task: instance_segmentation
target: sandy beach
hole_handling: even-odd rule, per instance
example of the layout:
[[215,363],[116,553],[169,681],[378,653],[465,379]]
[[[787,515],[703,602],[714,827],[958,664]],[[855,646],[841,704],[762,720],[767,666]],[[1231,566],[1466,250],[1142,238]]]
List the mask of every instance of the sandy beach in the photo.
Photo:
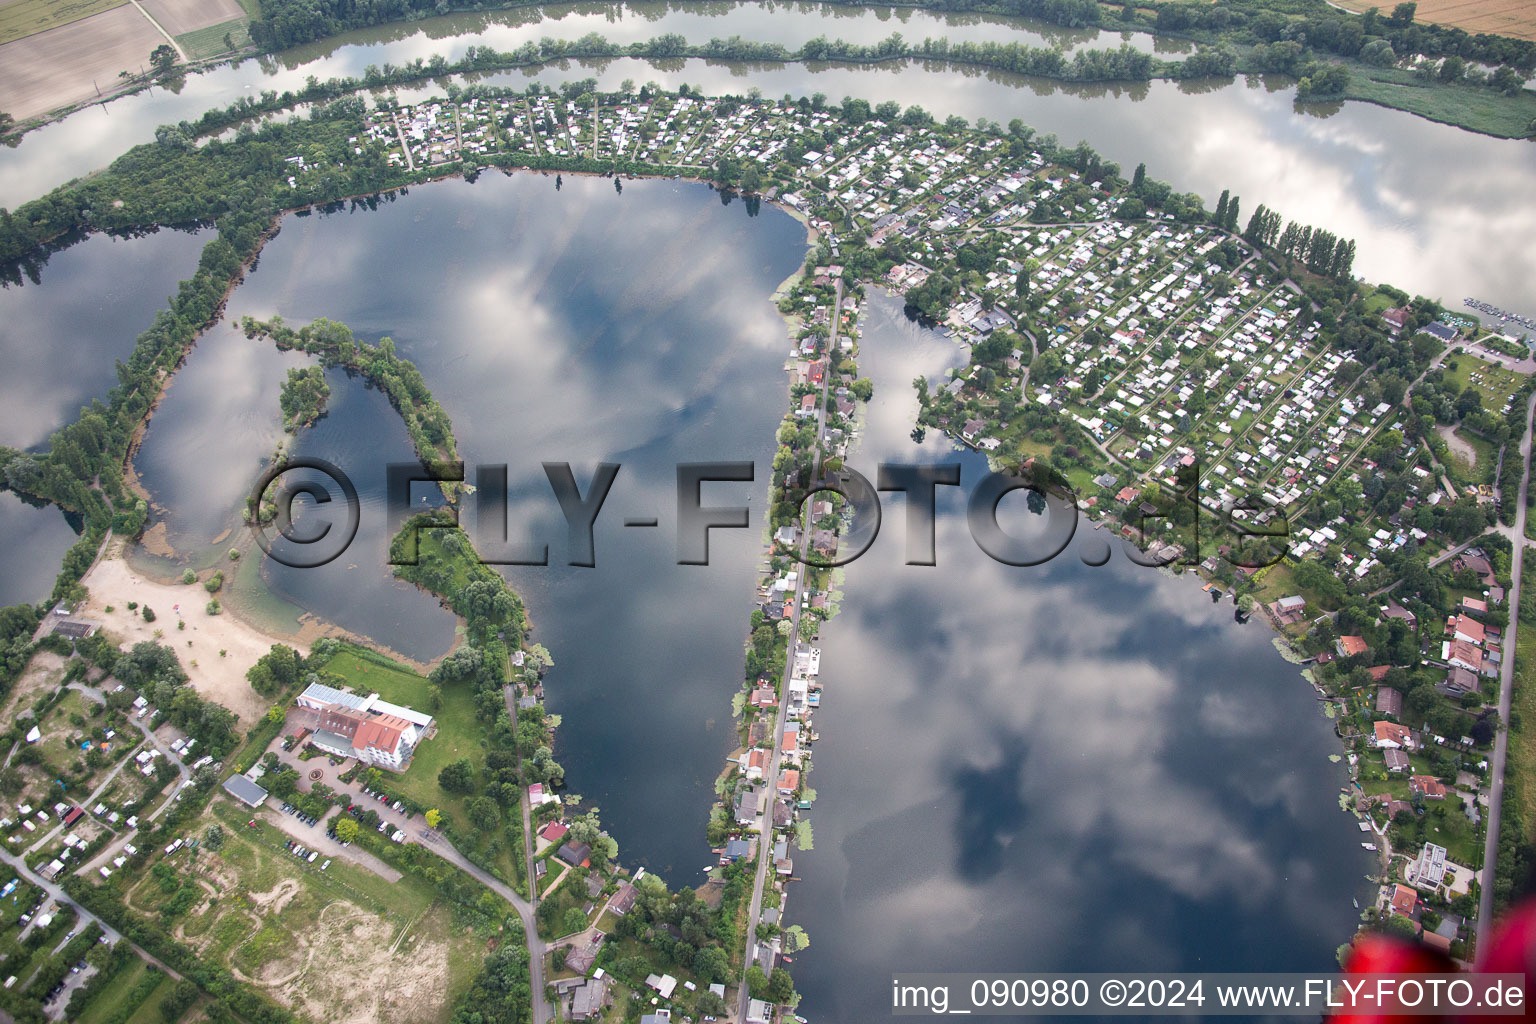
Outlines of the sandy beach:
[[[126,647],[143,640],[158,640],[174,649],[197,692],[236,713],[243,728],[249,728],[268,709],[268,702],[249,687],[245,672],[276,643],[285,643],[308,655],[308,645],[267,634],[227,612],[210,616],[205,609],[211,595],[199,584],[162,583],[145,577],[121,559],[121,542],[116,539],[83,580],[91,595],[76,615],[104,623],[105,630]],[[145,622],[140,611],[146,603],[155,613],[155,622]],[[138,602],[140,610],[130,611],[127,606],[130,601]],[[185,629],[178,629],[177,621],[185,621]]]

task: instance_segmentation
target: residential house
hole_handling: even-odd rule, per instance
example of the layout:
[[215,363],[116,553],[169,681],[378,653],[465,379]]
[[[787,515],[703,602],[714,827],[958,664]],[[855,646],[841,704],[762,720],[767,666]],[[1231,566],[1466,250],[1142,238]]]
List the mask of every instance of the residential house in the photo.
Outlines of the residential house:
[[[607,988],[607,976],[589,979],[569,992],[571,999],[567,1017],[573,1021],[585,1021],[601,1017],[606,1007]],[[569,953],[565,962],[570,963]]]
[[1412,876],[1414,883],[1418,888],[1434,891],[1442,884],[1446,871],[1446,849],[1433,843],[1426,843],[1412,867]]
[[1390,912],[1404,916],[1411,916],[1417,907],[1418,895],[1414,889],[1400,883],[1395,885],[1390,904]]
[[1484,669],[1484,655],[1482,650],[1472,643],[1459,639],[1443,641],[1441,655],[1443,661],[1452,668],[1462,668],[1473,674],[1481,674]]
[[1362,636],[1340,636],[1336,642],[1335,648],[1337,654],[1341,659],[1365,653],[1369,648]]
[[1428,800],[1443,800],[1447,793],[1446,788],[1436,779],[1432,776],[1422,775],[1411,775],[1409,781],[1410,792],[1419,795]]
[[759,747],[748,752],[747,756],[741,760],[741,770],[748,779],[762,779],[771,759],[771,752]]
[[1374,724],[1374,745],[1378,747],[1391,748],[1401,748],[1409,750],[1417,750],[1417,744],[1411,730],[1401,724],[1383,721],[1379,721]]
[[755,823],[760,810],[759,803],[759,794],[754,790],[746,789],[737,794],[735,818],[738,824],[745,826]]
[[1390,774],[1399,774],[1410,769],[1410,758],[1399,749],[1389,748],[1384,751],[1385,766]]
[[1448,618],[1446,625],[1446,635],[1465,642],[1481,646],[1485,640],[1485,629],[1482,623],[1468,616],[1453,615]]
[[1436,687],[1441,693],[1447,696],[1458,699],[1464,694],[1477,691],[1479,687],[1478,677],[1473,672],[1461,667],[1452,667],[1445,680]]
[[609,910],[617,916],[623,916],[633,909],[637,896],[637,889],[631,882],[626,881],[621,883],[609,902]]
[[556,855],[561,860],[572,867],[590,867],[590,858],[591,848],[587,843],[568,842],[559,848]]
[[1395,688],[1382,686],[1377,689],[1375,705],[1376,714],[1397,718],[1401,716],[1403,700],[1401,692]]

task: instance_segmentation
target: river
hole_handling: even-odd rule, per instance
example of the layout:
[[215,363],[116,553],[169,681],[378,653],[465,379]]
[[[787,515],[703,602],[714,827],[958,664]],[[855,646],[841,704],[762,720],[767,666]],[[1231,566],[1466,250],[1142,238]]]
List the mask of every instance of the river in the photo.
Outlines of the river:
[[[1144,160],[1151,175],[1213,203],[1224,188],[1242,197],[1245,218],[1259,204],[1358,240],[1357,274],[1459,305],[1468,294],[1529,315],[1528,269],[1536,255],[1536,195],[1532,143],[1487,138],[1368,104],[1314,105],[1298,111],[1292,83],[1281,79],[1079,87],[1000,73],[980,73],[913,63],[870,68],[827,65],[742,67],[694,60],[661,65],[627,59],[600,62],[597,72],[578,61],[532,73],[510,72],[481,79],[517,86],[533,79],[551,84],[595,74],[606,88],[626,80],[700,86],[710,93],[760,87],[766,95],[823,93],[921,104],[937,115],[1024,121],[1069,143],[1084,139],[1128,170]],[[549,8],[553,19],[529,24],[530,12],[458,16],[350,33],[300,51],[308,60],[264,58],[190,77],[177,95],[160,89],[95,107],[25,137],[16,149],[0,152],[0,202],[13,207],[74,176],[104,165],[130,145],[151,140],[155,125],[185,119],[253,92],[297,88],[307,78],[360,73],[365,66],[461,52],[469,45],[511,46],[542,37],[574,39],[594,30],[620,42],[677,30],[694,42],[758,33],[793,46],[819,35],[871,42],[899,29],[910,40],[930,34],[1070,45],[1118,46],[1120,36],[1103,32],[1092,38],[1038,23],[984,17],[797,5],[769,10],[759,5],[683,3],[660,8],[641,5],[621,18],[570,7]],[[399,91],[407,99],[442,93],[442,84]]]

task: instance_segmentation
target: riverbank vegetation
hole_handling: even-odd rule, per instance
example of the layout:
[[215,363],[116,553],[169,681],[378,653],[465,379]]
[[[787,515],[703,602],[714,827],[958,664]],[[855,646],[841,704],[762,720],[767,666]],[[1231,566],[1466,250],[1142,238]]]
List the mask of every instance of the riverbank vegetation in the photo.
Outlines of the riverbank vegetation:
[[289,369],[281,389],[280,400],[284,428],[290,432],[312,424],[323,414],[330,390],[322,369],[315,367]]
[[[861,63],[919,56],[1074,82],[1227,77],[1237,73],[1285,73],[1301,81],[1299,99],[1340,98],[1368,101],[1489,134],[1518,138],[1536,132],[1536,98],[1521,87],[1536,68],[1536,42],[1415,21],[1415,3],[1398,3],[1387,16],[1374,9],[1359,16],[1319,0],[1224,0],[1215,4],[1173,2],[1130,5],[1078,0],[920,0],[897,7],[1029,18],[1076,29],[1146,32],[1191,41],[1201,48],[1184,60],[1163,60],[1132,50],[1088,50],[1067,58],[1061,50],[1010,43],[952,44],[942,37],[905,45],[898,36],[870,47],[817,38],[797,50],[739,39],[713,40],[704,47],[679,47],[680,37],[665,37],[627,48],[606,46],[571,56],[639,56],[757,61],[843,61]],[[252,37],[261,48],[278,50],[356,28],[441,14],[447,9],[429,0],[384,0],[366,5],[343,0],[260,0],[260,17],[252,25]],[[524,3],[488,2],[454,5],[453,9],[484,10],[529,6]]]
[[[348,326],[323,318],[296,330],[287,326],[279,316],[263,322],[248,316],[241,318],[240,328],[249,338],[270,338],[281,351],[296,350],[319,356],[324,367],[338,367],[358,374],[385,393],[402,419],[419,457],[425,462],[456,460],[457,451],[448,417],[427,386],[422,374],[412,362],[396,355],[393,339],[386,337],[371,346],[355,338]],[[281,397],[285,426],[306,414],[312,421],[330,391],[320,370],[312,368],[305,370],[290,370]]]

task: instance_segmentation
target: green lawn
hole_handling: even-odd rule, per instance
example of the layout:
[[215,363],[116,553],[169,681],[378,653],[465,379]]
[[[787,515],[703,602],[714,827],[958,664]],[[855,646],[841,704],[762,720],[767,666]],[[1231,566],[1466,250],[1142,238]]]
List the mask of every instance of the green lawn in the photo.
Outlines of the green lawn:
[[[1506,774],[1514,805],[1519,808],[1528,839],[1536,840],[1536,687],[1533,683],[1533,676],[1536,672],[1536,622],[1521,618],[1517,628],[1516,662]],[[1521,588],[1536,586],[1536,569],[1527,569]]]
[[[199,60],[238,50],[250,44],[247,19],[239,18],[179,35],[175,39],[192,60]],[[233,43],[233,47],[226,45],[225,36]]]
[[[468,758],[478,774],[484,768],[483,725],[476,717],[472,693],[467,685],[445,687],[440,707],[430,712],[436,720],[436,734],[418,745],[409,768],[402,774],[386,773],[386,784],[391,790],[422,805],[441,809],[448,823],[462,834],[470,834],[477,825],[469,820],[464,797],[443,791],[436,780],[443,767],[461,758]],[[347,685],[360,692],[377,692],[385,700],[423,710],[428,709],[430,684],[426,678],[372,652],[346,647],[327,664],[326,672],[339,676]],[[516,860],[521,854],[506,837],[494,862],[501,876],[513,883],[522,877]],[[432,538],[432,531],[422,531],[423,546]]]
[[163,976],[159,985],[154,988],[150,995],[129,1019],[127,1024],[165,1024],[165,1019],[160,1012],[160,1004],[174,989],[175,983],[167,976]]
[[[1483,407],[1497,412],[1524,380],[1523,376],[1498,365],[1465,353],[1450,355],[1443,364],[1446,378],[1455,381],[1459,388],[1474,387],[1484,396]],[[1479,381],[1472,381],[1473,372],[1479,376]]]
[[146,962],[136,956],[118,978],[80,1013],[75,1024],[103,1024],[116,1010],[120,1004],[123,994],[132,991],[142,977],[147,967]]

